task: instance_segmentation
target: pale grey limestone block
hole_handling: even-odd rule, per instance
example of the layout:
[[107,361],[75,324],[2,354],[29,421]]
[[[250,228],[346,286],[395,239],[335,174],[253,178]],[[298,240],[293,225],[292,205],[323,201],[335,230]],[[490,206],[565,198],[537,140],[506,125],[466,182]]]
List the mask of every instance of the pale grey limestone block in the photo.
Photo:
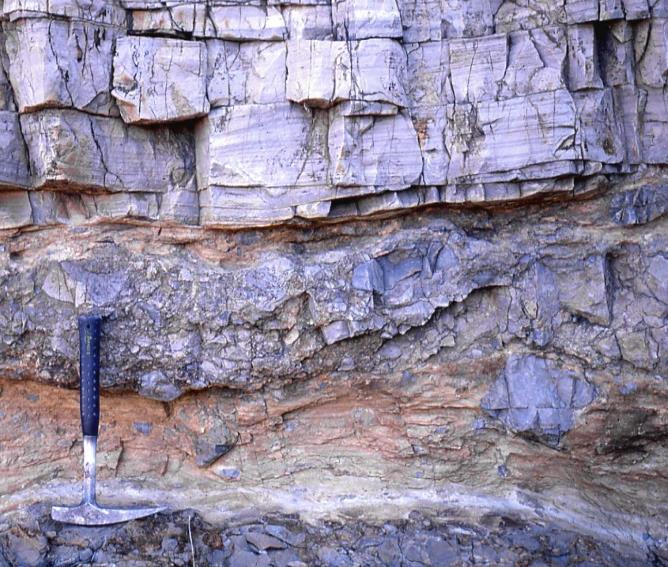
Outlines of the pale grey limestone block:
[[130,29],[135,32],[144,33],[179,34],[188,33],[193,33],[195,28],[196,14],[196,3],[186,3],[172,7],[150,10],[131,10]]
[[197,191],[189,190],[171,190],[161,196],[159,207],[158,216],[159,220],[177,224],[196,225],[199,223],[199,196]]
[[668,148],[665,142],[668,138],[668,91],[664,89],[648,88],[640,90],[639,113],[640,113],[641,135],[642,158],[644,162],[652,164],[668,164]]
[[450,156],[445,144],[445,132],[447,125],[447,109],[446,105],[434,106],[427,106],[419,105],[410,109],[410,113],[417,136],[423,164],[422,173],[418,182],[419,185],[443,185],[447,183]]
[[406,89],[410,106],[435,106],[445,104],[449,102],[454,102],[454,96],[450,76],[449,46],[447,41],[431,41],[429,42],[405,45],[407,56],[407,74]]
[[582,157],[587,160],[597,161],[603,163],[619,163],[624,160],[625,154],[623,142],[624,138],[620,122],[615,114],[612,93],[610,89],[591,91],[582,91],[573,94],[577,109],[582,148]]
[[[526,182],[578,175],[592,175],[600,170],[602,164],[596,163],[595,171],[588,172],[589,164],[593,162],[587,162],[567,160],[558,160],[501,171],[489,172],[482,172],[478,174],[458,179],[457,182],[461,183],[463,178],[468,184],[483,184],[517,182]],[[581,154],[580,145],[578,145],[575,153]],[[579,137],[579,133],[576,133],[576,137]],[[569,144],[570,140],[565,143]]]
[[[495,185],[495,195],[502,191],[509,199],[519,198],[519,189],[516,184],[482,184],[483,183],[471,184],[451,183],[441,188],[441,198],[444,203],[453,204],[458,204],[476,202],[485,202],[486,198],[485,187],[491,185]],[[502,187],[499,191],[498,186]]]
[[456,39],[449,41],[450,73],[456,103],[473,102],[496,99],[500,84],[504,78],[508,57],[508,37],[506,33],[471,39]]
[[495,15],[495,29],[496,33],[523,30],[528,30],[566,23],[566,14],[564,2],[555,2],[551,0],[519,0],[512,2],[503,2]]
[[503,0],[478,0],[473,2],[468,0],[442,0],[443,38],[477,37],[494,33],[494,18]]
[[244,209],[261,211],[266,210],[278,210],[303,205],[316,204],[322,200],[330,200],[337,197],[336,188],[327,186],[301,186],[271,187],[262,186],[254,187],[236,187],[211,185],[207,189],[206,197],[202,197],[202,202],[210,207],[232,209]]
[[106,190],[114,192],[151,192],[164,193],[171,190],[186,189],[194,190],[195,173],[193,140],[191,134],[162,127],[148,129],[137,126],[128,126],[120,119],[94,116],[73,110],[50,110],[23,115],[20,118],[36,186],[48,188],[81,187],[90,190]]
[[568,76],[569,90],[574,91],[592,88],[602,88],[603,84],[599,72],[598,58],[593,25],[588,24],[568,26],[567,31],[568,53]]
[[29,191],[29,197],[33,215],[33,223],[38,226],[42,226],[66,224],[80,224],[86,222],[88,219],[89,208],[84,204],[84,195],[79,193],[69,193],[46,191]]
[[640,122],[640,104],[639,95],[635,87],[628,85],[624,85],[617,87],[613,87],[613,96],[616,116],[621,128],[623,137],[623,144],[625,151],[625,161],[630,164],[640,164],[642,160],[642,152],[640,134],[641,127]]
[[413,208],[438,203],[440,202],[440,193],[436,187],[417,187],[399,191],[390,191],[375,195],[367,196],[359,198],[355,203],[358,215],[365,216],[389,211]]
[[301,39],[324,40],[332,40],[334,36],[333,33],[332,11],[330,5],[317,5],[313,6],[286,6],[282,8],[282,13],[288,32],[288,39],[296,40]]
[[146,220],[156,220],[158,216],[158,196],[154,193],[133,193],[121,192],[121,193],[90,195],[82,195],[82,199],[87,211],[88,219],[94,221]]
[[106,24],[126,28],[126,13],[121,4],[118,0],[4,0],[2,8],[4,14],[11,21],[23,18],[43,15],[63,17],[75,20],[85,21],[100,25]]
[[332,184],[340,186],[371,186],[396,190],[406,188],[416,183],[422,173],[422,159],[415,129],[411,120],[404,111],[392,116],[370,116],[348,117],[339,114],[336,107],[330,111],[328,144],[331,167],[330,176]]
[[20,112],[28,112],[47,107],[72,107],[93,113],[106,115],[117,114],[110,87],[114,43],[121,32],[116,28],[87,22],[40,18],[19,19],[5,26],[6,34],[6,48],[9,60],[9,75]]
[[350,84],[350,58],[346,42],[303,40],[288,41],[287,54],[287,74],[286,95],[289,100],[317,107],[326,107],[337,102],[349,98]]
[[315,219],[328,217],[332,206],[332,201],[321,201],[313,203],[309,203],[296,206],[295,211],[295,216],[307,219]]
[[128,36],[117,40],[114,58],[113,83],[112,94],[117,101],[123,120],[127,123],[155,123],[185,120],[204,115],[209,111],[209,103],[206,97],[206,80],[207,58],[205,43],[167,38]]
[[599,0],[565,0],[566,22],[569,24],[574,24],[598,21],[599,19]]
[[[393,191],[386,191],[384,187],[360,186],[339,187],[330,185],[308,187],[232,187],[210,186],[200,193],[200,203],[202,207],[202,219],[206,217],[210,220],[217,218],[218,225],[223,222],[224,215],[228,216],[225,226],[233,226],[236,218],[245,219],[244,224],[248,224],[255,217],[260,221],[283,222],[295,216],[311,219],[359,215],[370,195],[386,195],[380,202],[394,202],[393,209],[399,208],[397,203],[401,202],[408,206],[415,198],[408,195],[399,200],[388,197]],[[402,194],[416,191],[422,204],[427,204],[426,195],[438,195],[437,188],[410,188],[398,192]],[[419,206],[417,202],[409,206]],[[244,211],[241,218],[239,211]],[[435,202],[433,197],[429,202]]]
[[376,186],[368,185],[342,185],[328,184],[316,186],[239,188],[231,187],[211,187],[216,189],[215,193],[220,203],[224,199],[230,206],[263,209],[278,209],[290,207],[310,207],[315,208],[320,203],[330,202],[334,204],[342,200],[352,200],[359,201],[367,196],[386,192],[388,188],[381,185]]
[[203,38],[213,38],[242,41],[256,40],[271,41],[281,41],[287,37],[287,29],[282,15],[279,9],[274,7],[243,5],[213,5],[197,4],[193,36]]
[[324,216],[322,212],[330,207],[339,200],[355,198],[356,202],[367,195],[383,191],[383,187],[363,186],[350,186],[340,187],[332,185],[298,186],[288,186],[282,187],[272,186],[240,187],[211,185],[200,193],[200,204],[212,210],[226,211],[235,210],[247,210],[247,215],[256,214],[260,218],[264,218],[263,213],[274,210],[282,219],[288,209],[295,209],[295,214],[302,217],[307,214]]
[[18,114],[10,111],[0,111],[0,192],[5,187],[13,188],[30,186],[31,182],[29,172],[28,161],[19,122]]
[[508,64],[503,76],[499,83],[498,98],[510,98],[540,92],[553,91],[566,88],[565,72],[567,52],[564,27],[549,27],[542,29],[513,32],[509,34]]
[[570,161],[582,158],[577,135],[577,120],[575,104],[569,92],[562,90],[537,94],[499,101],[482,101],[476,106],[465,103],[450,106],[448,112],[448,126],[446,130],[446,145],[451,156],[448,177],[453,180],[463,177],[489,175],[479,181],[503,181],[502,172],[511,172],[515,178],[515,171],[535,166],[531,174],[538,178],[552,177],[557,171],[561,175],[572,173]]
[[[350,52],[351,72],[347,74],[350,79],[350,94],[347,98],[353,100],[388,102],[404,108],[409,104],[405,89],[407,64],[405,51],[399,42],[389,39],[369,39],[356,42],[348,42]],[[345,68],[337,70],[345,75]]]
[[154,193],[107,193],[95,195],[46,191],[30,191],[29,195],[33,213],[33,223],[40,226],[65,224],[66,225],[75,225],[102,222],[125,222],[132,223],[158,220],[158,196]]
[[484,203],[490,201],[510,201],[517,200],[521,198],[519,183],[484,183],[470,184],[451,183],[441,189],[441,193],[442,201],[449,204],[476,203]]
[[439,41],[443,38],[442,31],[442,0],[397,0],[403,28],[403,40],[407,43],[416,43],[430,41]]
[[32,212],[28,195],[28,191],[0,191],[0,230],[18,228],[32,224]]
[[212,189],[208,188],[200,193],[200,224],[205,227],[218,228],[243,227],[243,226],[254,227],[268,226],[283,223],[295,217],[295,211],[293,207],[289,207],[278,209],[250,209],[246,207],[236,208],[232,207],[218,206],[215,200],[215,196],[211,196]]
[[599,55],[599,61],[603,82],[608,86],[619,86],[628,84],[632,85],[635,81],[634,60],[633,31],[632,25],[623,20],[611,22],[600,38]]
[[647,22],[643,22],[644,27],[648,28],[646,40],[641,50],[637,50],[641,53],[637,60],[637,79],[639,84],[648,87],[661,88],[668,84],[668,19],[664,18],[655,18]]
[[233,42],[221,40],[206,40],[208,57],[207,76],[207,96],[212,107],[240,104],[264,104],[282,102],[286,101],[286,42]]
[[572,195],[574,188],[574,181],[572,177],[563,177],[556,179],[541,179],[532,181],[512,182],[490,182],[471,184],[450,184],[441,188],[442,200],[447,203],[476,203],[511,202],[538,196],[561,195],[565,194]]
[[650,17],[650,8],[647,0],[622,0],[625,19],[629,21],[638,20],[644,20]]
[[327,180],[327,115],[321,112],[309,112],[300,106],[289,103],[278,103],[263,105],[240,105],[212,110],[208,116],[200,121],[196,128],[197,170],[198,188],[202,190],[211,185],[236,187],[273,186],[279,187],[324,185]]
[[300,40],[288,42],[287,69],[287,96],[289,100],[318,107],[327,107],[344,100],[361,100],[371,102],[387,102],[403,107],[407,106],[408,100],[405,90],[406,76],[406,55],[402,47],[398,42],[388,39],[371,39],[358,41],[322,41]]
[[403,38],[403,33],[401,17],[396,0],[332,0],[332,17],[334,28],[335,38],[341,40],[357,40],[373,38]]

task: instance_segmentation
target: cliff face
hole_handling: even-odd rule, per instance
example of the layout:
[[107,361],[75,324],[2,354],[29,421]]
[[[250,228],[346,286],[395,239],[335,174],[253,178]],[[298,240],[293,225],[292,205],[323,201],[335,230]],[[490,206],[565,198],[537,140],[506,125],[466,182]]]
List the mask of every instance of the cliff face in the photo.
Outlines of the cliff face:
[[[103,313],[101,494],[120,503],[148,499],[195,510],[213,524],[263,513],[294,513],[314,524],[334,518],[363,525],[399,520],[413,512],[485,525],[485,518],[505,516],[570,528],[617,546],[640,562],[668,557],[668,388],[668,6],[663,0],[525,2],[433,0],[216,2],[4,0],[0,42],[0,467],[0,559],[43,558],[47,550],[17,544],[47,530],[55,547],[77,538],[27,520],[33,503],[77,500],[80,461],[76,314],[91,311]],[[361,561],[352,552],[344,559],[299,553],[289,561]],[[344,545],[331,531],[311,538],[316,546]],[[404,539],[396,563],[412,564]],[[460,561],[496,561],[471,552]],[[395,529],[423,538],[410,523]],[[255,558],[268,551],[250,543]]]

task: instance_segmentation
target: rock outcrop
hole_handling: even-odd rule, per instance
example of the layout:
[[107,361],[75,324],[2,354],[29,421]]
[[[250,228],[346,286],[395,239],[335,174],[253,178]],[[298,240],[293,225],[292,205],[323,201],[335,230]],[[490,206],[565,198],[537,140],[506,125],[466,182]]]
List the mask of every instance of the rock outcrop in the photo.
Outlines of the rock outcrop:
[[[559,191],[578,193],[599,174],[616,180],[649,164],[659,166],[668,160],[664,138],[668,135],[666,89],[668,11],[662,2],[567,1],[553,6],[548,3],[418,1],[282,3],[232,5],[226,2],[45,2],[14,0],[3,3],[1,98],[7,150],[0,165],[0,183],[29,190],[70,191],[71,185],[114,191],[137,191],[119,166],[135,171],[155,166],[159,172],[141,171],[140,187],[156,201],[168,200],[144,219],[162,225],[177,222],[219,228],[335,220],[429,204],[518,202]],[[95,150],[88,159],[53,139],[62,136]],[[195,135],[198,144],[161,145],[158,139]],[[45,174],[56,166],[58,183],[45,184]],[[17,228],[19,221],[6,217],[1,228]],[[118,209],[117,220],[135,219],[129,211]],[[197,176],[197,194],[185,186]],[[96,171],[112,179],[86,179]],[[105,215],[91,215],[86,221],[107,220]],[[144,126],[161,123],[165,132]],[[139,131],[126,125],[144,125]]]
[[[407,564],[549,562],[563,542],[562,562],[578,561],[587,547],[590,561],[640,563],[668,561],[668,451],[668,6],[660,0],[468,1],[451,0],[85,1],[6,0],[0,5],[0,452],[0,563],[85,562],[157,561],[154,548],[100,545],[50,523],[34,504],[77,499],[80,461],[76,315],[93,310],[103,315],[101,467],[102,496],[124,502],[150,499],[197,510],[195,542],[184,547],[183,514],[155,519],[162,555],[185,565],[195,552],[213,564]],[[100,538],[141,538],[149,523],[98,534]],[[282,513],[278,525],[248,524],[249,507],[255,515]],[[221,520],[242,524],[214,534]]]
[[100,565],[126,563],[129,556],[135,565],[228,565],[236,567],[286,565],[292,567],[308,565],[404,565],[415,567],[423,565],[474,564],[507,565],[532,562],[573,564],[585,562],[624,567],[637,567],[643,563],[591,538],[572,531],[555,529],[500,516],[489,516],[484,524],[450,523],[446,517],[436,518],[412,514],[408,519],[379,526],[367,525],[359,521],[306,527],[291,516],[274,515],[246,520],[243,524],[221,528],[203,521],[195,512],[185,511],[118,526],[91,529],[64,526],[51,521],[44,506],[31,508],[12,529],[0,530],[0,560],[20,564],[89,564]]

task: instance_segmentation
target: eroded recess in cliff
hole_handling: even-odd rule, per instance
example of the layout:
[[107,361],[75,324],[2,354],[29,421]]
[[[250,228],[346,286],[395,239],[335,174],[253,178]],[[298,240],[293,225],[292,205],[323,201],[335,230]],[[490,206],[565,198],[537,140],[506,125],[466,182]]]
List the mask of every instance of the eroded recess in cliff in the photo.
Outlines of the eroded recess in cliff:
[[152,495],[176,508],[193,507],[211,520],[234,517],[250,507],[302,514],[314,522],[337,516],[373,521],[401,518],[412,511],[472,510],[474,522],[488,513],[511,510],[523,518],[567,524],[634,548],[642,557],[665,557],[668,319],[668,89],[668,12],[663,1],[466,2],[422,0],[283,2],[59,2],[6,0],[0,9],[0,408],[0,513],[22,513],[34,500],[74,496],[80,449],[77,422],[77,314],[93,310],[103,315],[102,387],[105,421],[101,438],[102,478],[109,490],[129,498]]

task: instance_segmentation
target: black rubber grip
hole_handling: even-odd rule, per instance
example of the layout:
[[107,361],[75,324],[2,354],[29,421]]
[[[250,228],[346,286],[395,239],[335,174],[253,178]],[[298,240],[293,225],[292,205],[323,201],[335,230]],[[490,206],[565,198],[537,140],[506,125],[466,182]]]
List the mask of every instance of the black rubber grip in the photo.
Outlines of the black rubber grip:
[[99,376],[101,317],[97,315],[85,315],[78,318],[80,343],[80,410],[82,429],[85,436],[98,436],[100,407],[99,400]]

